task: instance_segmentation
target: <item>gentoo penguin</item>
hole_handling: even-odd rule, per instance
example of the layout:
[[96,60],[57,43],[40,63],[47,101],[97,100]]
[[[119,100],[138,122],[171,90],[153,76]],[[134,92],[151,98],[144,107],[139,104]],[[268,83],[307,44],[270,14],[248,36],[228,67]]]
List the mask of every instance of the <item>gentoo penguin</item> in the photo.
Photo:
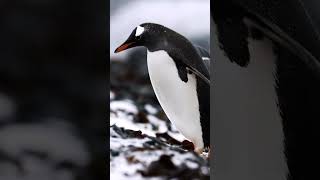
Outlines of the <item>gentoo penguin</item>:
[[213,104],[213,125],[215,153],[214,179],[277,180],[296,180],[319,179],[319,155],[320,149],[318,143],[320,139],[320,105],[320,48],[319,23],[320,18],[316,4],[310,5],[312,1],[292,0],[213,0],[212,7],[211,45],[213,57],[215,61],[212,79],[214,83]]
[[115,50],[115,54],[126,49],[138,46],[143,46],[147,48],[147,62],[148,70],[153,89],[159,102],[167,116],[170,120],[182,134],[194,144],[196,152],[201,153],[205,147],[209,147],[210,143],[210,79],[209,72],[206,66],[196,48],[185,37],[170,29],[161,25],[152,23],[145,23],[136,27],[126,41]]

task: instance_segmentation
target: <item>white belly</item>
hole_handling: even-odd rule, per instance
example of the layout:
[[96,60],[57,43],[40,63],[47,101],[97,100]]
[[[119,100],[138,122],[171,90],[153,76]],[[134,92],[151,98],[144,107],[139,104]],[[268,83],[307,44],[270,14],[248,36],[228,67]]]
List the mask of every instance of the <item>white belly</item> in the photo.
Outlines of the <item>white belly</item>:
[[274,74],[276,70],[275,62],[277,57],[273,54],[272,43],[270,40],[259,41],[249,38],[249,43],[250,61],[248,67],[241,67],[235,63],[231,63],[229,59],[224,54],[217,43],[211,43],[214,49],[214,57],[216,61],[214,73],[214,95],[213,99],[214,131],[216,135],[214,139],[217,157],[216,161],[215,178],[229,180],[236,179],[259,180],[282,180],[286,179],[287,171],[286,161],[284,151],[284,141],[281,120],[277,103],[277,95],[275,89],[275,79]]
[[164,111],[169,119],[184,136],[195,144],[196,148],[203,148],[202,131],[200,121],[199,104],[197,96],[196,87],[196,79],[194,75],[188,74],[188,82],[183,82],[179,77],[175,63],[168,54],[164,51],[160,51],[150,52],[148,50],[147,57],[147,61],[149,74],[152,85],[158,100]]

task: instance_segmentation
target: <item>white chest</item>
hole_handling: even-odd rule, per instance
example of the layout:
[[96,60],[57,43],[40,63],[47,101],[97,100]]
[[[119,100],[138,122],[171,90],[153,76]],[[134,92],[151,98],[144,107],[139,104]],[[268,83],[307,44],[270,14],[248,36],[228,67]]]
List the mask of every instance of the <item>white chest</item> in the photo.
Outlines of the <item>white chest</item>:
[[216,62],[214,76],[214,95],[213,100],[214,114],[214,131],[220,137],[215,137],[216,154],[219,154],[216,164],[216,172],[221,172],[215,179],[220,179],[275,180],[282,180],[286,179],[287,169],[284,152],[282,124],[277,103],[277,95],[275,89],[276,56],[274,54],[271,41],[266,39],[257,41],[249,38],[249,43],[250,61],[248,67],[240,67],[235,63],[231,63],[216,43],[212,43],[215,49],[214,53]]
[[175,63],[168,54],[164,51],[160,51],[150,52],[148,50],[147,57],[147,61],[149,74],[152,85],[158,100],[163,109],[170,120],[183,135],[194,143],[196,147],[203,148],[202,132],[200,122],[199,104],[197,96],[196,85],[196,79],[194,75],[188,74],[188,82],[183,82],[179,77]]

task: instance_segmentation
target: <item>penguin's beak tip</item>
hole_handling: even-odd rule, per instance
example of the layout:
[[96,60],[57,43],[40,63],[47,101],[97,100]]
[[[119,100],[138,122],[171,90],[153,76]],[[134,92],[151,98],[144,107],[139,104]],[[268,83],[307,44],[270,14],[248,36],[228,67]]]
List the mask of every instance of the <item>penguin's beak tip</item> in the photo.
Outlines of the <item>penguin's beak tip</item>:
[[118,53],[124,50],[125,49],[121,50],[120,48],[121,46],[117,48],[116,48],[114,52],[114,53]]
[[114,53],[118,53],[125,50],[130,48],[130,44],[131,45],[134,43],[125,43],[119,46],[119,47],[115,49]]

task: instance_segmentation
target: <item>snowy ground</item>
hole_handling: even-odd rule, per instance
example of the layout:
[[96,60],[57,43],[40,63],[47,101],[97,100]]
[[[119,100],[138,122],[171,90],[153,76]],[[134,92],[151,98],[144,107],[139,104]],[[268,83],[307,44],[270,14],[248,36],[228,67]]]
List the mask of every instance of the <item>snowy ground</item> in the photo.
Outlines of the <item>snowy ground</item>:
[[111,179],[123,180],[128,179],[186,179],[209,179],[209,165],[206,159],[199,156],[192,151],[192,143],[188,142],[175,128],[168,120],[159,118],[163,112],[158,108],[150,104],[146,104],[138,106],[132,100],[126,99],[117,99],[115,92],[110,92],[110,97],[111,101],[110,106],[110,167]]

